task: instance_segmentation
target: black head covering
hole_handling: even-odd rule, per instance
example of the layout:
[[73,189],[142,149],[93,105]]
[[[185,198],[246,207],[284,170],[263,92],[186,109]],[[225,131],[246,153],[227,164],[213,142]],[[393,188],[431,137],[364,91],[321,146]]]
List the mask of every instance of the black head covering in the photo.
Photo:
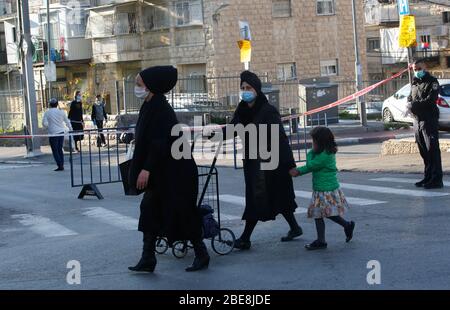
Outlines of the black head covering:
[[172,66],[156,66],[145,69],[139,73],[143,81],[146,86],[152,93],[157,94],[163,94],[167,93],[174,88],[177,82],[178,78],[178,73],[177,69]]
[[246,82],[254,88],[258,94],[261,93],[262,87],[262,83],[258,76],[254,73],[249,71],[246,71],[242,72],[240,77],[241,79],[241,86],[243,82]]

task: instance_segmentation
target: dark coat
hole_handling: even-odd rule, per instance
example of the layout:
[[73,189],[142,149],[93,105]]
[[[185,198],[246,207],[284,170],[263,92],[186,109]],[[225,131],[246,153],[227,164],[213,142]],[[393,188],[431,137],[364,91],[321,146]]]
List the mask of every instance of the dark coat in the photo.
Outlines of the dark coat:
[[[82,103],[75,101],[75,100],[71,102],[68,117],[71,122],[72,127],[74,131],[82,131],[84,130],[83,123],[83,114]],[[85,138],[84,137],[80,135],[78,136],[74,136],[74,140],[77,141],[83,140]]]
[[436,104],[438,98],[440,86],[439,85],[438,80],[427,72],[424,78],[420,79],[416,78],[415,77],[412,83],[411,92],[410,96],[408,97],[409,107],[410,110],[415,117],[417,121],[421,122],[422,121],[432,122],[438,124],[439,114],[439,110]]
[[140,207],[139,231],[151,233],[163,237],[167,237],[170,243],[180,240],[197,240],[201,238],[201,220],[197,207],[198,185],[198,170],[194,159],[185,159],[175,160],[171,154],[172,143],[179,137],[171,137],[171,130],[178,122],[176,115],[165,96],[160,94],[155,94],[150,101],[143,104],[139,114],[139,118],[136,127],[135,149],[130,171],[130,186],[136,189],[136,184],[139,174],[143,169],[150,172],[148,186]]
[[[256,220],[263,221],[274,220],[277,214],[294,212],[297,207],[292,178],[289,174],[290,169],[296,167],[296,165],[291,148],[283,127],[280,115],[274,106],[269,104],[264,94],[260,93],[257,98],[256,104],[253,108],[249,108],[247,103],[241,102],[238,107],[231,122],[233,125],[240,124],[245,126],[251,123],[257,125],[258,139],[262,129],[258,126],[262,124],[267,124],[269,150],[271,149],[270,142],[270,124],[279,124],[279,162],[278,167],[274,170],[261,170],[262,158],[254,159],[247,159],[250,145],[247,138],[244,147],[244,159],[243,163],[246,188],[246,205],[242,220]],[[256,151],[259,156],[259,144]]]

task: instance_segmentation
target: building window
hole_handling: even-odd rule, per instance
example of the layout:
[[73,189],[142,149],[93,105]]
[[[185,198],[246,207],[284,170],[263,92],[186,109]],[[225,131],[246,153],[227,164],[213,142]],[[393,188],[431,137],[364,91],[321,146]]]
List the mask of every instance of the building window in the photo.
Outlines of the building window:
[[75,23],[76,22],[69,22],[68,25],[68,36],[71,37],[83,37],[85,36],[86,28],[86,14],[84,10],[80,10],[80,20]]
[[380,47],[380,39],[378,38],[368,38],[367,41],[367,51],[370,52],[379,51]]
[[419,35],[418,49],[421,50],[431,49],[431,35],[427,34],[423,34],[425,35]]
[[199,0],[181,0],[176,2],[175,1],[176,24],[177,26],[196,25],[203,25],[203,13],[202,2]]
[[119,13],[115,15],[116,19],[115,23],[116,29],[115,34],[132,34],[137,33],[137,24],[136,13],[134,12],[130,12],[126,13]]
[[291,17],[291,0],[272,0],[272,16],[275,17]]
[[335,13],[335,9],[334,0],[317,0],[317,15],[334,15]]
[[336,58],[335,60],[331,60],[321,61],[320,64],[321,76],[334,76],[338,75],[338,61]]
[[450,68],[450,58],[448,55],[446,58],[447,66],[447,68]]
[[277,64],[277,76],[278,80],[283,81],[289,80],[293,80],[297,78],[296,63],[283,63],[281,64]]
[[165,7],[145,6],[144,9],[143,16],[144,30],[152,30],[168,28],[170,27],[169,9]]
[[12,41],[15,43],[17,43],[17,31],[16,27],[12,27]]
[[443,23],[445,24],[450,23],[450,11],[444,11],[446,12],[442,12],[443,19]]

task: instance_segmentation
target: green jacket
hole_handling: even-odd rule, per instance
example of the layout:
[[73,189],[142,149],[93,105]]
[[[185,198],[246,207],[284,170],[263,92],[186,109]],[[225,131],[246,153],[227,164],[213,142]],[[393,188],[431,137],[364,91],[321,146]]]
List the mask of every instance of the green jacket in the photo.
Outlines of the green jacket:
[[312,172],[313,176],[313,190],[316,191],[323,192],[334,191],[340,187],[337,177],[336,156],[325,151],[319,154],[315,154],[312,150],[307,153],[307,158],[306,165],[305,165],[296,169],[303,175]]

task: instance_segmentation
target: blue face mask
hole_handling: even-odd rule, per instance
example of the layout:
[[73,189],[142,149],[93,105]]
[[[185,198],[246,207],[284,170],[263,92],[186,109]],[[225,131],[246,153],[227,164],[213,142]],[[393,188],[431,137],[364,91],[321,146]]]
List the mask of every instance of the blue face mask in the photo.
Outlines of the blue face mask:
[[251,91],[241,91],[240,93],[240,97],[244,102],[249,103],[253,102],[256,98],[256,95]]
[[414,72],[415,77],[419,79],[423,79],[421,78],[425,77],[426,73],[424,70],[422,70]]

